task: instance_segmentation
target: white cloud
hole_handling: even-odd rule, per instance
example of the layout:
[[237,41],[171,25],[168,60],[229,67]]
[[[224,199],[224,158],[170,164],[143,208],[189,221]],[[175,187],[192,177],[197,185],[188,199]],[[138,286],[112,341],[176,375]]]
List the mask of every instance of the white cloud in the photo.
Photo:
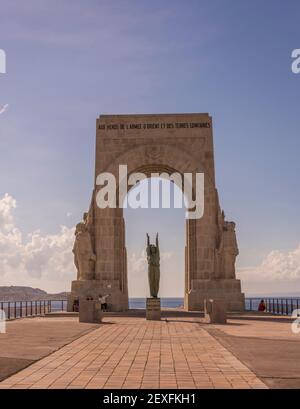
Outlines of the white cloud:
[[24,285],[28,286],[39,287],[48,291],[52,292],[69,290],[71,280],[75,278],[75,269],[73,263],[72,249],[74,238],[74,229],[61,225],[59,233],[52,235],[43,235],[40,231],[36,231],[30,234],[25,237],[21,231],[15,224],[13,216],[13,212],[16,207],[16,200],[11,196],[7,194],[0,200],[0,285]]
[[238,268],[238,278],[241,279],[243,288],[246,293],[271,295],[274,293],[282,295],[300,293],[300,245],[296,248],[289,251],[285,251],[273,250],[263,259],[261,264],[255,267]]
[[12,230],[13,228],[13,222],[12,209],[16,209],[16,202],[14,198],[10,196],[6,193],[3,198],[3,199],[0,200],[0,232],[2,233],[3,231],[7,233],[7,232]]
[[128,258],[128,271],[134,275],[141,273],[145,273],[147,271],[146,252],[144,249],[139,256],[135,253],[132,253]]
[[276,250],[272,251],[265,257],[260,265],[256,267],[251,267],[239,269],[241,279],[247,280],[264,281],[278,281],[285,280],[292,281],[300,279],[300,244],[296,249],[289,251],[280,251]]
[[[142,272],[146,272],[148,267],[147,261],[146,250],[143,250],[140,255],[141,256],[137,256],[136,253],[132,253],[128,259],[128,271],[133,274],[137,274]],[[172,258],[173,254],[172,252],[160,252],[160,258],[162,263]]]
[[[15,223],[13,213],[17,206],[16,200],[8,194],[6,194],[0,201],[0,285],[23,285],[41,288],[49,292],[54,292],[70,290],[71,281],[75,279],[75,268],[73,262],[72,250],[74,239],[74,228],[69,228],[65,226],[60,226],[60,231],[56,234],[48,235],[44,235],[39,231],[35,231],[26,236],[22,232]],[[140,254],[133,253],[128,256],[129,288],[130,294],[144,295],[148,294],[147,264],[146,253],[144,249]],[[164,273],[161,278],[161,288],[169,288],[169,284],[165,286],[164,281],[169,282],[169,277],[167,266],[167,262],[175,257],[172,252],[161,252],[161,268]],[[173,275],[172,271],[169,272]]]
[[[39,230],[25,236],[15,223],[13,213],[17,206],[16,200],[7,193],[0,201],[0,285],[22,285],[38,287],[50,292],[55,292],[69,290],[71,281],[75,278],[75,268],[73,262],[72,248],[74,239],[74,228],[62,226],[57,234],[43,235]],[[269,253],[258,266],[238,269],[237,275],[242,281],[243,290],[247,293],[263,293],[267,294],[271,292],[296,292],[300,287],[300,245],[296,248],[289,251],[274,250]],[[144,249],[140,254],[133,253],[128,255],[129,291],[132,295],[146,295],[148,291],[146,253]],[[161,252],[162,290],[170,288],[170,278],[174,286],[178,280],[178,294],[182,293],[181,276],[177,273],[175,254],[171,252]]]
[[0,114],[4,113],[7,109],[9,105],[7,104],[3,105],[1,105],[0,108]]
[[[136,253],[132,253],[128,259],[128,270],[133,274],[137,274],[141,272],[146,272],[148,267],[147,260],[146,250],[143,250],[139,256],[136,255]],[[171,251],[169,252],[161,252],[160,254],[160,258],[161,262],[163,262],[172,258],[173,254]]]
[[[146,252],[144,248],[138,256],[136,253],[131,253],[128,257],[128,282],[129,296],[136,297],[144,297],[149,296],[149,289],[147,272],[148,270],[148,266]],[[167,261],[174,257],[174,253],[170,252],[162,252],[161,250],[160,254],[161,268],[161,272],[160,289],[162,296],[171,296],[175,294],[168,294],[168,289],[173,288],[174,282],[170,286],[170,276],[172,276],[172,271],[169,270]],[[168,285],[165,284],[167,280]],[[177,291],[177,288],[174,289]]]

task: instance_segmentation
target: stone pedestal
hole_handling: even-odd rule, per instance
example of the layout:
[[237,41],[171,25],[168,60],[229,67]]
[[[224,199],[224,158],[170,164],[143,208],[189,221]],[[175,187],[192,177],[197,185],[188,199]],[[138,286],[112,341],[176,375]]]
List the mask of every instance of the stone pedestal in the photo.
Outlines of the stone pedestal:
[[101,303],[99,301],[91,300],[79,299],[79,322],[88,323],[100,323],[102,319]]
[[226,303],[224,299],[206,299],[204,303],[205,309],[205,322],[212,324],[226,324],[227,320],[226,313]]
[[161,318],[161,313],[160,298],[147,298],[146,303],[146,319],[149,320],[160,320]]
[[76,280],[72,281],[71,292],[68,296],[68,302],[67,311],[72,313],[74,300],[79,298],[82,299],[92,298],[94,300],[98,300],[100,295],[104,296],[109,294],[109,297],[107,298],[108,308],[109,311],[128,311],[128,298],[127,294],[121,291],[118,280]]
[[201,279],[192,281],[191,289],[185,294],[185,309],[189,311],[204,311],[204,300],[209,299],[217,299],[221,298],[225,300],[226,308],[227,311],[244,311],[245,307],[245,299],[244,295],[241,291],[241,285],[240,280],[234,279]]

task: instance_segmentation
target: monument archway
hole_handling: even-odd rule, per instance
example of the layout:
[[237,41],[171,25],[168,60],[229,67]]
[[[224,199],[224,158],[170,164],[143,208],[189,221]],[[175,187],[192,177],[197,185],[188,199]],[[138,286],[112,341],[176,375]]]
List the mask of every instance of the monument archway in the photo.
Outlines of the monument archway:
[[[211,117],[207,114],[159,114],[157,115],[101,115],[97,120],[96,147],[95,182],[89,213],[85,214],[83,223],[90,236],[95,260],[90,263],[90,271],[78,275],[78,279],[72,283],[71,298],[89,295],[95,297],[99,294],[110,294],[110,302],[112,310],[121,311],[128,310],[127,260],[123,211],[121,207],[100,209],[97,205],[96,199],[100,186],[96,185],[97,176],[105,172],[112,173],[119,182],[119,165],[127,165],[128,176],[136,172],[142,172],[148,177],[154,173],[179,173],[204,174],[204,215],[199,219],[186,219],[185,278],[184,306],[186,310],[202,310],[205,298],[225,297],[230,310],[240,310],[244,309],[244,297],[241,291],[240,281],[235,278],[234,263],[238,251],[235,239],[234,224],[226,221],[220,207],[215,182],[214,155]],[[117,184],[118,192],[121,187]]]
[[[171,298],[180,306],[179,298],[183,299],[185,291],[184,275],[185,247],[186,238],[185,233],[186,227],[185,208],[182,204],[184,198],[182,189],[173,182],[162,177],[152,176],[131,187],[124,203],[129,203],[124,209],[126,250],[128,255],[127,266],[129,302],[130,308],[134,308],[135,303],[130,303],[130,298],[144,298],[149,297],[150,289],[148,273],[148,263],[146,246],[147,242],[146,232],[150,237],[150,243],[155,244],[156,233],[159,233],[160,261],[160,269],[159,298]],[[137,208],[137,203],[143,204]]]

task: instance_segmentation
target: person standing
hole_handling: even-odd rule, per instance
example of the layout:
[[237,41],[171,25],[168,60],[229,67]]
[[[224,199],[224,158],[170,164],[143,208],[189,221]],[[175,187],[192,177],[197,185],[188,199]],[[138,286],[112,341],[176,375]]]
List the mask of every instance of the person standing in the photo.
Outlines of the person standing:
[[103,311],[107,311],[107,307],[108,307],[107,301],[106,301],[109,296],[110,295],[106,295],[102,296],[100,293],[99,298],[99,300],[101,304],[101,310]]

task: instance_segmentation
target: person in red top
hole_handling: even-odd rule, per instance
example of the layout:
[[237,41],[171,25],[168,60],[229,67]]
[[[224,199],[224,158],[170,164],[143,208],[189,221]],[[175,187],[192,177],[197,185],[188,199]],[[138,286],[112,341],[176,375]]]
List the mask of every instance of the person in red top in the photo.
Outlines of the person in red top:
[[262,299],[259,305],[258,310],[258,311],[263,312],[266,310],[266,306],[264,300]]

